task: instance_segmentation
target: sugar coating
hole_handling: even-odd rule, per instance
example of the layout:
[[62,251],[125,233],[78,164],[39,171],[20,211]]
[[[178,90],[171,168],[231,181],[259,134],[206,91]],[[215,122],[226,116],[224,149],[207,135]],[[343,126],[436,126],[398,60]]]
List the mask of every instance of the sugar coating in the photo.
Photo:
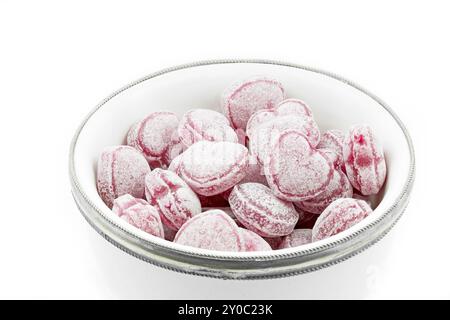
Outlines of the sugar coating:
[[325,151],[330,153],[334,152],[333,158],[333,162],[337,169],[339,165],[345,172],[345,166],[343,160],[343,143],[345,135],[343,131],[336,129],[331,129],[333,130],[328,130],[324,132],[321,136],[321,140],[317,146],[317,148]]
[[313,114],[311,108],[303,101],[299,99],[289,98],[291,99],[286,99],[280,102],[276,108],[278,115],[296,115],[309,117],[313,117]]
[[254,232],[243,228],[239,228],[240,231],[244,241],[244,251],[248,252],[259,251],[271,251],[272,249],[270,245],[260,236]]
[[203,212],[211,210],[220,210],[227,214],[229,216],[234,220],[236,219],[236,218],[230,207],[202,207],[202,212]]
[[294,115],[288,115],[284,116],[278,116],[271,120],[266,121],[257,126],[255,131],[250,137],[249,147],[252,154],[256,155],[259,163],[263,164],[271,147],[270,143],[273,138],[280,135],[284,130],[295,129],[302,133],[313,147],[317,145],[320,139],[320,131],[317,125],[313,119],[309,117],[302,117]]
[[142,199],[137,199],[127,193],[114,200],[112,211],[128,223],[156,237],[164,238],[164,229],[159,214],[155,208]]
[[237,136],[238,142],[239,143],[245,146],[247,146],[248,142],[248,138],[246,133],[245,130],[241,129],[236,129],[235,132]]
[[235,186],[229,197],[230,206],[237,219],[248,229],[264,237],[274,237],[287,235],[293,230],[298,219],[298,215],[291,203],[275,197],[269,188],[261,184],[255,183],[243,183]]
[[144,179],[146,174],[150,172],[150,168],[145,158],[138,151],[131,147],[127,146],[115,146],[104,148],[98,160],[97,167],[97,188],[100,196],[107,206],[111,209],[114,199],[125,194],[129,194],[137,198],[143,198],[144,194]]
[[323,133],[321,137],[321,139],[318,145],[317,144],[317,148],[326,149],[330,149],[334,151],[339,155],[342,156],[343,150],[343,143],[345,135],[342,131],[337,129],[332,129],[334,130],[328,130]]
[[310,243],[312,242],[312,230],[310,229],[294,229],[292,233],[284,237],[282,241],[279,246],[279,249],[282,249],[295,247]]
[[372,210],[365,201],[348,198],[342,198],[336,200],[327,207],[318,218],[312,230],[312,240],[317,241],[337,234],[353,226],[362,220],[370,214]]
[[220,210],[210,210],[199,214],[189,220],[180,228],[175,237],[174,242],[181,244],[198,248],[222,251],[243,251],[245,247],[244,240],[238,227],[236,224],[227,214]]
[[249,155],[249,161],[245,177],[239,182],[241,183],[245,183],[249,182],[260,183],[266,185],[267,185],[267,181],[265,176],[263,167],[261,166],[254,155]]
[[248,151],[246,147],[238,143],[226,142],[218,142],[200,141],[189,147],[183,154],[179,169],[180,177],[198,194],[206,196],[210,196],[222,193],[235,185],[244,178],[248,164]]
[[335,200],[339,198],[351,198],[353,195],[353,188],[348,179],[346,175],[339,169],[335,169],[331,181],[322,193],[315,197],[311,199],[303,201],[297,202],[296,206],[308,212],[319,214],[330,204]]
[[313,116],[311,108],[307,104],[301,100],[297,99],[287,99],[282,101],[273,109],[262,109],[255,112],[250,118],[247,124],[246,131],[247,135],[252,138],[258,126],[263,123],[274,119],[278,117],[287,116],[296,116],[305,118],[309,118],[313,121]]
[[294,203],[294,206],[296,210],[299,215],[299,219],[297,223],[295,228],[298,229],[312,229],[316,221],[319,216],[319,214],[315,214],[313,213],[307,212],[301,209]]
[[172,160],[169,165],[167,169],[179,175],[179,168],[181,163],[181,159],[183,155],[183,153],[181,153]]
[[185,113],[181,119],[178,128],[178,133],[184,145],[188,147],[196,142],[205,140],[208,141],[221,141],[238,142],[238,137],[235,131],[230,126],[228,119],[222,113],[207,109],[192,109]]
[[256,130],[258,126],[265,122],[272,120],[277,117],[277,114],[276,109],[263,109],[256,111],[249,119],[247,123],[246,132],[247,136],[251,139],[251,137],[254,137]]
[[334,150],[328,149],[317,148],[317,150],[321,152],[323,156],[327,159],[332,166],[333,168],[341,170],[345,172],[345,167],[343,161],[342,155],[338,155]]
[[114,212],[119,216],[121,216],[123,211],[124,211],[130,207],[139,204],[144,205],[148,205],[148,203],[146,200],[134,197],[129,194],[125,194],[113,200],[113,204],[112,211]]
[[368,125],[356,125],[351,127],[344,139],[343,152],[346,171],[349,180],[355,189],[359,190],[362,195],[370,195],[377,194],[383,185],[386,177],[386,165],[382,147],[377,143],[372,130]]
[[[266,177],[265,177],[263,168],[258,162],[255,156],[251,155],[249,155],[249,161],[248,166],[246,170],[246,174],[244,178],[239,182],[240,184],[249,182],[260,183],[267,186],[267,182]],[[232,190],[232,187],[221,194],[224,199],[228,201],[229,196]]]
[[225,114],[230,121],[233,128],[246,130],[247,123],[252,114],[261,109],[271,109],[284,99],[284,89],[280,82],[274,79],[265,77],[254,77],[234,84],[225,90],[222,95],[221,104]]
[[145,194],[148,202],[155,207],[158,211],[164,224],[168,227],[174,230],[178,230],[189,218],[201,212],[201,204],[195,192],[174,172],[157,168],[147,174],[145,178]]
[[332,179],[334,169],[327,159],[323,155],[320,151],[315,150],[309,143],[301,131],[297,130],[286,130],[272,140],[271,145],[264,168],[267,181],[270,187],[276,196],[285,200],[292,201],[302,201],[314,198],[325,191]]
[[230,207],[229,208],[229,204],[227,204],[228,206],[207,207],[202,207],[202,212],[204,212],[210,210],[220,210],[227,214],[230,218],[232,218],[235,223],[240,227],[244,227],[237,219]]
[[172,159],[174,158],[184,150],[177,132],[178,124],[178,118],[173,112],[153,112],[144,119],[133,125],[130,129],[127,135],[127,144],[133,147],[143,154],[152,168],[160,167],[167,168]]

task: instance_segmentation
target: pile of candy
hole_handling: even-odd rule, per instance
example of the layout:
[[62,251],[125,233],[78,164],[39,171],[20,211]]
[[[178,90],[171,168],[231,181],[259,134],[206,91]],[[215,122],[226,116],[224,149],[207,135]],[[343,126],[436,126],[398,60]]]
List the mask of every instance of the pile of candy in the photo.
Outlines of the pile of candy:
[[97,186],[100,197],[113,212],[132,225],[154,236],[192,247],[223,251],[262,251],[295,247],[330,237],[351,227],[373,212],[366,198],[379,192],[385,182],[386,166],[383,152],[368,125],[354,125],[345,132],[340,130],[329,130],[321,133],[310,107],[303,101],[286,97],[282,84],[274,79],[263,77],[239,82],[224,91],[221,102],[224,114],[208,109],[192,109],[179,118],[171,112],[154,112],[130,128],[127,137],[127,146],[117,146],[105,148],[98,159]]

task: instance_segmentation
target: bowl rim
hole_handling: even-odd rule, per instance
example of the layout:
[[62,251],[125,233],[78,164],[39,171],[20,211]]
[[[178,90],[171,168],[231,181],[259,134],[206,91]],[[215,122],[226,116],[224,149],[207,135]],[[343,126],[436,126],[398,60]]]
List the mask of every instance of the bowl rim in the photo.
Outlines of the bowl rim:
[[[312,255],[332,250],[344,243],[349,243],[368,230],[372,229],[386,220],[396,211],[403,211],[413,186],[415,175],[415,159],[413,142],[404,124],[390,107],[379,98],[365,89],[353,82],[333,73],[319,69],[281,61],[261,59],[221,59],[217,60],[207,60],[189,63],[163,69],[143,77],[126,85],[105,98],[91,110],[78,127],[71,142],[69,156],[69,173],[73,194],[80,210],[91,225],[99,232],[106,237],[102,224],[117,230],[126,238],[121,240],[138,243],[150,250],[155,250],[160,253],[170,249],[172,254],[177,254],[188,257],[213,261],[233,261],[237,262],[256,261],[272,261],[282,259],[288,260],[293,258]],[[110,100],[121,93],[145,81],[174,71],[207,65],[222,64],[238,64],[236,63],[255,64],[270,64],[295,68],[324,75],[344,83],[360,91],[374,100],[387,111],[401,129],[408,145],[409,161],[408,175],[398,195],[390,206],[375,219],[366,225],[356,225],[349,229],[324,241],[319,241],[314,245],[310,245],[267,252],[255,252],[247,253],[223,252],[194,248],[190,250],[188,246],[183,246],[159,239],[155,241],[144,239],[139,236],[139,230],[134,233],[115,223],[90,201],[89,197],[83,190],[80,184],[75,167],[75,155],[78,138],[86,124],[95,113]],[[321,263],[323,267],[343,260],[363,250],[380,239],[388,232],[400,217],[402,212],[399,212],[391,222],[386,224],[383,233],[378,234],[378,238],[370,239],[365,246],[349,255],[335,259],[330,258],[326,263]],[[152,263],[157,264],[157,262],[133,251],[124,247],[116,241],[106,238],[126,252]],[[88,210],[104,221],[100,223],[89,218],[79,202],[81,199]],[[173,270],[182,271],[184,268],[174,266]],[[160,265],[171,269],[171,263]],[[319,268],[315,267],[302,271],[311,271]],[[260,278],[265,276],[261,275],[254,278]],[[200,273],[195,271],[187,273]]]

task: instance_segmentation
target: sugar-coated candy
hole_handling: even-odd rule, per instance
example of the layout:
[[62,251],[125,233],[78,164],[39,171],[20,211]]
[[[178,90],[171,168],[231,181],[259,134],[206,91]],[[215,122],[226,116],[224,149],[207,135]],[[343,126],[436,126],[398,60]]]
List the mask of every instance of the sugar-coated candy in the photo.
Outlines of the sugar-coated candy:
[[278,248],[281,249],[290,248],[299,246],[313,242],[312,241],[312,230],[310,229],[294,229],[292,233],[284,237]]
[[343,162],[343,143],[345,135],[341,130],[335,129],[331,129],[333,130],[328,130],[323,133],[322,133],[320,141],[318,145],[317,146],[318,149],[328,149],[334,151],[336,155],[338,161]]
[[172,160],[169,165],[167,169],[179,175],[179,168],[181,163],[181,159],[183,155],[183,153],[181,153]]
[[205,140],[208,141],[221,141],[238,142],[238,137],[235,131],[230,126],[228,119],[222,114],[216,111],[205,109],[192,109],[184,114],[180,121],[178,128],[178,133],[184,145],[188,147],[196,142]]
[[178,124],[179,122],[177,116],[171,112],[153,112],[144,119],[133,125],[130,129],[127,135],[127,144],[135,148],[142,153],[149,163],[152,168],[160,167],[167,168],[172,159],[174,158],[184,150],[177,132]]
[[113,204],[112,211],[128,223],[156,237],[164,238],[164,229],[159,214],[155,208],[142,199],[137,199],[127,193],[115,199]]
[[323,192],[314,198],[298,202],[294,205],[308,212],[319,214],[331,203],[335,200],[339,198],[351,198],[353,195],[353,188],[348,179],[346,175],[339,169],[335,169],[332,178],[330,182]]
[[280,116],[262,123],[258,126],[256,128],[250,138],[249,147],[252,154],[256,155],[258,162],[264,165],[264,163],[271,148],[271,140],[275,137],[280,135],[284,130],[296,130],[302,133],[311,145],[313,148],[317,145],[320,139],[320,131],[317,125],[313,119],[309,117],[301,117],[293,115],[291,116],[288,115],[284,116]]
[[311,108],[303,101],[299,99],[289,98],[291,99],[286,99],[280,102],[276,108],[278,114],[281,115],[298,115],[303,116],[312,117],[313,115]]
[[218,142],[200,141],[189,147],[183,154],[179,168],[180,177],[198,194],[206,196],[210,196],[222,193],[235,185],[244,178],[248,164],[248,151],[246,147],[238,143],[226,142]]
[[335,235],[353,226],[369,215],[379,202],[382,195],[380,191],[386,180],[386,163],[382,149],[369,125],[354,125],[347,131],[332,129],[321,132],[310,107],[300,99],[286,98],[284,86],[277,80],[263,75],[237,82],[222,91],[220,103],[223,113],[208,109],[190,109],[179,120],[173,112],[153,112],[130,128],[126,137],[126,146],[105,147],[98,160],[96,176],[98,193],[107,206],[116,214],[132,225],[148,233],[182,245],[211,250],[239,252],[266,251],[297,247]]
[[112,207],[114,199],[125,194],[129,194],[137,198],[143,198],[144,194],[144,181],[145,175],[151,170],[145,158],[138,151],[131,147],[127,146],[114,146],[105,148],[102,152],[98,160],[97,167],[97,189],[101,198],[110,209]]
[[262,184],[267,185],[267,181],[265,176],[263,167],[259,164],[255,156],[253,155],[249,155],[249,161],[245,176],[244,177],[240,182],[241,183],[253,182]]
[[[265,177],[263,168],[258,162],[255,156],[251,155],[249,155],[249,161],[248,166],[246,170],[246,174],[243,179],[239,182],[241,184],[250,182],[259,183],[263,184],[267,186],[267,181]],[[221,194],[224,199],[228,200],[230,194],[232,190],[232,187]]]
[[292,201],[302,201],[314,198],[325,191],[332,179],[334,169],[330,163],[323,155],[320,151],[315,150],[308,141],[301,131],[292,129],[284,131],[274,138],[271,143],[264,169],[267,181],[270,187],[276,196],[285,200]]
[[211,210],[220,210],[227,214],[229,216],[234,220],[236,220],[236,218],[234,214],[229,206],[224,207],[220,207],[220,206],[218,207],[202,207],[202,212],[208,211]]
[[240,231],[244,241],[244,251],[248,252],[257,251],[271,251],[272,249],[270,245],[260,236],[254,232],[243,228],[239,228]]
[[220,210],[222,211],[232,218],[239,227],[241,227],[245,228],[239,221],[229,206],[229,205],[226,207],[219,207],[221,206],[215,207],[202,207],[202,212],[210,210]]
[[342,155],[337,154],[336,152],[330,149],[323,149],[317,148],[317,150],[321,152],[324,157],[330,162],[333,168],[338,169],[344,172],[345,174],[345,167],[343,161]]
[[263,77],[255,77],[241,82],[235,83],[224,91],[222,97],[221,104],[225,114],[230,121],[231,125],[236,129],[246,129],[247,122],[253,113],[261,109],[271,109],[284,99],[284,89],[280,82],[274,79]]
[[386,165],[383,151],[374,136],[372,129],[367,125],[356,125],[352,126],[345,137],[343,147],[344,161],[347,175],[354,188],[360,191],[362,195],[372,195],[378,193],[383,185],[386,177]]
[[210,210],[199,214],[190,219],[180,228],[175,237],[174,242],[180,244],[205,249],[224,251],[244,251],[245,246],[243,237],[238,226],[236,224],[227,214],[220,210]]
[[156,208],[161,216],[161,219],[166,226],[174,230],[178,230],[188,219],[197,214],[201,213],[201,204],[195,192],[174,172],[157,168],[147,174],[145,178],[145,194],[148,202]]
[[247,146],[248,142],[248,138],[246,133],[245,130],[241,129],[236,129],[235,132],[237,136],[238,142],[239,143],[245,146]]
[[121,216],[123,211],[124,211],[130,207],[138,204],[145,205],[149,205],[147,201],[143,199],[134,197],[129,194],[125,194],[113,200],[113,206],[111,210],[117,214],[119,216]]
[[317,241],[337,234],[355,225],[369,215],[373,211],[365,201],[349,198],[340,198],[331,203],[320,215],[315,224],[312,230],[312,240]]
[[246,132],[249,137],[253,136],[256,129],[259,125],[265,122],[272,120],[277,117],[282,116],[287,116],[289,115],[294,116],[307,117],[312,119],[313,116],[310,107],[306,103],[301,100],[297,99],[287,99],[280,102],[275,108],[271,109],[262,109],[255,112],[250,118],[247,123]]
[[269,188],[259,183],[246,183],[236,185],[233,189],[229,197],[230,206],[237,219],[248,229],[263,237],[274,237],[288,235],[294,228],[298,219],[298,215],[291,203],[275,197]]

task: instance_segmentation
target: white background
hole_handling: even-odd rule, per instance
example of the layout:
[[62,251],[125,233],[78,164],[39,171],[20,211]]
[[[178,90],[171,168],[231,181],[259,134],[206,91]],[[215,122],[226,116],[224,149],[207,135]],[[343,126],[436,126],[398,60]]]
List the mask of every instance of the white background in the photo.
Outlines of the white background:
[[[449,10],[443,1],[372,1],[311,1],[303,4],[298,1],[229,1],[162,1],[152,4],[148,1],[0,1],[0,132],[1,136],[0,177],[0,298],[190,298],[195,299],[230,298],[450,298],[450,281],[449,138],[450,79]],[[245,282],[216,280],[180,274],[154,267],[125,254],[105,241],[85,222],[71,198],[68,176],[68,151],[70,140],[79,122],[106,95],[133,80],[165,67],[198,60],[229,57],[238,58],[264,58],[288,61],[333,71],[362,85],[386,101],[405,122],[414,140],[417,160],[417,177],[410,204],[403,217],[389,235],[371,249],[339,265],[309,274],[282,279]]]

